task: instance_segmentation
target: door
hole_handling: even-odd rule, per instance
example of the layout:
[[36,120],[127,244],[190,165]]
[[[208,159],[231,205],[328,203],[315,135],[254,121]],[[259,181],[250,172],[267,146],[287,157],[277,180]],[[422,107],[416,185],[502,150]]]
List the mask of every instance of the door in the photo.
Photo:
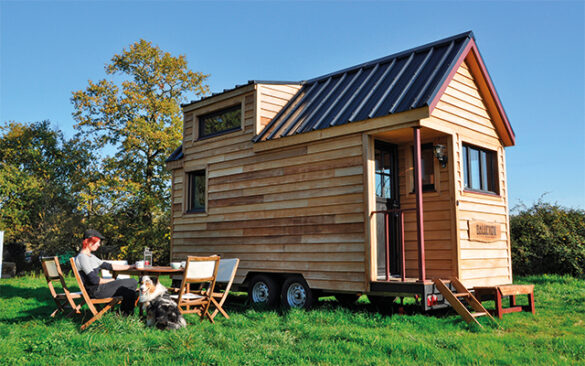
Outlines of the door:
[[[397,146],[380,141],[375,141],[375,179],[376,211],[384,211],[400,208],[399,197]],[[390,214],[388,218],[390,274],[395,275],[400,275],[400,253],[398,245],[398,223],[397,216]],[[384,214],[376,213],[377,241],[377,272],[378,278],[385,278],[386,270],[386,241],[385,218]]]

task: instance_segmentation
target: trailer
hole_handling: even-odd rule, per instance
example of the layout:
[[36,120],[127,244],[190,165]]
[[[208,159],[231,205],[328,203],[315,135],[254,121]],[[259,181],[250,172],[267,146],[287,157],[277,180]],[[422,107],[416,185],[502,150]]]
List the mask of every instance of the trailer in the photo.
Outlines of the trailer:
[[183,143],[166,161],[172,176],[172,213],[171,260],[180,261],[188,255],[211,255],[241,259],[234,284],[248,292],[251,303],[308,308],[319,295],[333,294],[345,302],[365,294],[378,303],[388,303],[396,297],[415,296],[424,310],[442,306],[444,302],[432,280],[456,278],[467,287],[512,284],[505,154],[504,148],[515,144],[515,136],[479,52],[471,31],[309,80],[297,82],[252,81],[184,105]]

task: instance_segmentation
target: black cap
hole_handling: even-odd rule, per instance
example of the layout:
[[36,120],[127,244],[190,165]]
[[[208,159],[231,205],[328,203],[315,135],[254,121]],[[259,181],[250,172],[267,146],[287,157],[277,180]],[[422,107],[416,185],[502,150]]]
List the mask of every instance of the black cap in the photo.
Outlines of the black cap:
[[105,240],[105,237],[100,233],[96,230],[93,229],[89,229],[85,231],[84,235],[84,239],[87,239],[93,237],[97,237],[102,240]]

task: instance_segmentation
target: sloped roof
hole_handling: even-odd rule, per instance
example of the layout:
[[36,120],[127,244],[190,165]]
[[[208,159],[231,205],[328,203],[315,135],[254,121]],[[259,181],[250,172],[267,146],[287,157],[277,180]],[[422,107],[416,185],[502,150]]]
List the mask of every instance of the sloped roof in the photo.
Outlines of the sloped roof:
[[297,93],[254,140],[255,142],[269,140],[278,138],[402,112],[430,105],[441,88],[453,67],[473,37],[473,33],[469,31],[458,35],[372,61],[306,81]]
[[182,143],[178,148],[174,150],[171,154],[165,161],[165,163],[167,163],[175,161],[182,159],[184,155],[182,149],[182,145],[183,147]]
[[[475,43],[473,32],[469,31],[464,33],[335,72],[306,81],[296,82],[284,82],[251,80],[247,83],[183,105],[184,107],[221,94],[252,84],[274,83],[279,84],[301,84],[301,88],[253,141],[265,141],[340,125],[407,111],[427,106],[432,111],[460,64],[469,52],[473,53],[474,60],[485,83],[486,92],[491,98],[487,108],[496,113],[496,127],[504,138],[505,146],[515,145],[515,135]],[[183,157],[182,145],[165,162],[177,161]]]
[[249,85],[256,84],[275,84],[279,85],[284,84],[300,84],[303,82],[295,81],[287,81],[265,80],[248,80],[247,84],[238,84],[233,87],[234,88],[226,89],[220,92],[215,92],[209,95],[203,96],[197,100],[191,100],[190,102],[179,105],[183,108],[203,101],[214,97],[220,95],[245,87]]

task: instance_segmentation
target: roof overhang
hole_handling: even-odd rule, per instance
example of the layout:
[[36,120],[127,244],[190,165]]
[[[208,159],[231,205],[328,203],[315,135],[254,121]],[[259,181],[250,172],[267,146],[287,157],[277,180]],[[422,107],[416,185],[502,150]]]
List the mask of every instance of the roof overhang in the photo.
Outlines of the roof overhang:
[[257,83],[249,83],[251,84],[242,85],[228,91],[207,97],[205,99],[182,106],[183,110],[183,113],[185,113],[216,103],[238,96],[249,92],[255,90]]
[[444,92],[454,77],[461,64],[466,61],[469,66],[470,70],[478,85],[479,91],[493,120],[497,132],[505,146],[511,146],[515,145],[515,135],[490,76],[485,65],[475,42],[473,38],[471,38],[445,80],[431,102],[429,106],[430,113],[432,113]]
[[253,148],[255,152],[265,151],[274,149],[287,147],[310,142],[343,136],[351,134],[367,132],[372,134],[384,131],[390,131],[405,128],[420,126],[420,120],[430,117],[428,106],[424,106],[417,109],[390,115],[345,124],[285,137],[269,140],[259,141],[254,143]]

